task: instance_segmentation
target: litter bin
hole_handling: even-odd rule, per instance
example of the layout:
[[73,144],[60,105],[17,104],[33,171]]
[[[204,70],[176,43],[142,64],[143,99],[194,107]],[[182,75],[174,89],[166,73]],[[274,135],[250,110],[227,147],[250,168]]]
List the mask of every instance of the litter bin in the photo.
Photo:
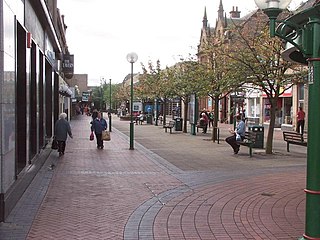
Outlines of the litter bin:
[[151,114],[147,114],[146,117],[147,124],[152,124],[152,115]]
[[181,118],[177,118],[173,119],[175,120],[175,131],[182,131],[183,119]]
[[255,132],[256,134],[255,145],[254,143],[253,148],[259,148],[263,149],[264,147],[264,127],[262,126],[257,125],[253,125],[248,127],[249,131]]

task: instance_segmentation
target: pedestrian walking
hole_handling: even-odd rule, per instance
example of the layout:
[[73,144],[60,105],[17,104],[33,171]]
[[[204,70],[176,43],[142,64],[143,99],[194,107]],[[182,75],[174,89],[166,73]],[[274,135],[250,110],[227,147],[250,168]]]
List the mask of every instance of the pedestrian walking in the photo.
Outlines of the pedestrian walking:
[[69,123],[66,119],[67,115],[66,113],[61,113],[59,116],[59,120],[56,121],[55,126],[55,132],[54,137],[58,144],[58,148],[59,156],[60,156],[64,155],[66,146],[67,135],[68,136],[69,134],[70,138],[73,138],[72,131],[71,133],[71,128]]
[[209,114],[209,129],[211,125],[213,128],[214,124],[214,113],[212,110]]
[[296,132],[302,134],[304,133],[305,117],[305,112],[304,112],[302,107],[299,107],[299,111],[297,113],[297,125]]
[[98,111],[97,116],[91,123],[91,131],[95,133],[97,144],[97,148],[99,149],[103,149],[104,147],[103,141],[102,138],[102,132],[107,129],[107,123],[105,119],[102,116],[101,112],[99,112]]
[[229,132],[233,135],[226,138],[226,142],[233,148],[234,154],[238,154],[240,147],[240,145],[236,142],[238,141],[242,141],[245,137],[245,123],[243,120],[241,115],[237,115],[236,117],[237,125],[235,130],[229,129]]
[[92,120],[95,120],[97,117],[98,113],[97,109],[93,109],[92,114]]

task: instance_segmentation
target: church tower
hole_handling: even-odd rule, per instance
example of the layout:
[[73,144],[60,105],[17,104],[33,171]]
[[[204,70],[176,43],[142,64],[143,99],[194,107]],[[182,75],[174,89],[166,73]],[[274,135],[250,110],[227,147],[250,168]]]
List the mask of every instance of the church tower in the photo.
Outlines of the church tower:
[[220,2],[218,12],[218,20],[224,20],[224,11],[223,7],[222,0],[220,0]]
[[203,21],[202,20],[203,24],[203,28],[207,28],[208,27],[208,23],[207,16],[206,8],[205,6]]

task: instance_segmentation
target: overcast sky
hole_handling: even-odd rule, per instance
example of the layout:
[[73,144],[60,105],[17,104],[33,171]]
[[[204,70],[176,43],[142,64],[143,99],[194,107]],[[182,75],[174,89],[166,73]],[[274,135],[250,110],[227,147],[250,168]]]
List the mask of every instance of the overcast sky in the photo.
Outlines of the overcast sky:
[[[112,79],[112,83],[120,83],[131,70],[130,64],[126,61],[126,55],[130,52],[137,52],[139,60],[134,65],[134,72],[141,72],[141,62],[146,65],[150,59],[153,63],[159,59],[163,69],[166,65],[171,66],[181,58],[196,53],[196,49],[199,42],[204,12],[206,6],[209,24],[214,28],[220,0],[118,0],[114,1],[108,0],[57,0],[61,15],[65,15],[65,22],[68,28],[66,35],[70,53],[74,54],[75,68],[75,74],[88,74],[89,85],[99,85],[101,77],[107,80]],[[242,16],[257,8],[253,0],[239,1],[223,0],[223,6],[228,17],[233,5],[237,6]],[[293,0],[291,7],[301,2],[303,0]]]

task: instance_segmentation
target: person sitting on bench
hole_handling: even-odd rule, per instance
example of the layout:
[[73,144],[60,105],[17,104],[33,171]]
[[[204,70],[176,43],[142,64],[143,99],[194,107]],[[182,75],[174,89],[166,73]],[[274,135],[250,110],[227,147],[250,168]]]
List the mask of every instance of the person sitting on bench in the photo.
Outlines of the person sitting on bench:
[[140,113],[137,117],[140,125],[141,124],[142,124],[144,120],[145,116],[144,114],[140,112]]
[[245,123],[242,119],[241,115],[237,115],[236,117],[237,123],[236,129],[235,130],[229,129],[229,132],[233,135],[228,137],[227,137],[225,141],[233,148],[234,154],[238,154],[240,147],[240,145],[236,142],[238,141],[242,141],[245,137]]
[[207,129],[209,120],[206,114],[207,113],[203,113],[202,112],[201,117],[199,121],[199,124],[202,128],[203,126],[203,132],[201,133],[207,133]]

